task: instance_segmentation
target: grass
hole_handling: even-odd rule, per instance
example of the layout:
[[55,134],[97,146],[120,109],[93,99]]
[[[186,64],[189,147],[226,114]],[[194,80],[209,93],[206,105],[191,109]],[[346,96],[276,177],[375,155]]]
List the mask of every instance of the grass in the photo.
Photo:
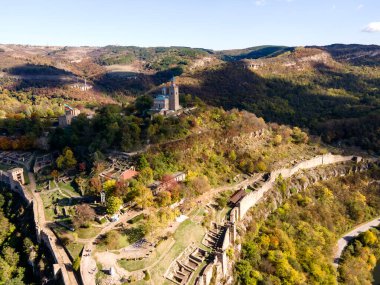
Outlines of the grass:
[[66,247],[70,253],[74,260],[77,256],[78,257],[84,246],[83,244],[75,242],[70,242]]
[[82,239],[86,239],[95,237],[96,236],[100,233],[101,229],[102,228],[95,227],[91,227],[91,226],[88,228],[80,228],[75,231],[78,235],[78,238]]
[[129,236],[121,234],[119,230],[114,230],[109,232],[108,232],[105,237],[101,240],[97,246],[97,250],[100,251],[112,250],[116,250],[129,246],[128,237]]
[[173,239],[167,239],[159,244],[157,247],[148,258],[141,260],[132,261],[134,260],[127,261],[129,260],[122,259],[118,261],[119,265],[129,271],[134,271],[138,270],[143,269],[151,265],[161,257],[168,249],[172,240]]
[[176,242],[165,257],[151,270],[151,276],[155,284],[171,284],[171,282],[165,280],[163,276],[173,260],[178,257],[183,250],[193,242],[194,242],[196,246],[200,244],[205,233],[205,229],[200,225],[196,224],[192,221],[188,219],[181,224],[177,230],[174,235]]
[[175,244],[168,250],[168,248],[172,240],[170,238],[158,245],[158,246],[148,258],[143,260],[132,261],[120,260],[119,265],[129,271],[140,270],[151,266],[160,259],[160,261],[153,267],[149,270],[154,284],[172,284],[167,280],[163,276],[170,265],[182,252],[188,246],[193,243],[197,246],[199,246],[205,233],[205,229],[200,225],[189,219],[181,223],[174,235]]
[[80,196],[70,184],[62,183],[64,182],[59,182],[58,185],[63,193],[64,193],[71,197],[76,197]]
[[58,194],[60,193],[46,193],[46,194],[42,192],[40,195],[43,202],[45,213],[46,220],[50,220],[50,221],[54,220],[55,215],[54,211],[53,200],[55,200],[57,198],[63,198]]

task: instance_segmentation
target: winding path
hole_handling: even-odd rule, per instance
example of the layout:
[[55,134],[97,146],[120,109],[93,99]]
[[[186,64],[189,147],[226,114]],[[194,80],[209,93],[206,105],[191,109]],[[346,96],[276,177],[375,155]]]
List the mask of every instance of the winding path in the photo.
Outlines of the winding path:
[[342,254],[345,248],[349,243],[349,242],[360,234],[360,233],[365,232],[372,228],[380,225],[380,217],[377,217],[377,218],[366,223],[360,225],[356,227],[356,228],[342,236],[338,241],[337,246],[337,248],[334,254],[333,264],[337,268]]

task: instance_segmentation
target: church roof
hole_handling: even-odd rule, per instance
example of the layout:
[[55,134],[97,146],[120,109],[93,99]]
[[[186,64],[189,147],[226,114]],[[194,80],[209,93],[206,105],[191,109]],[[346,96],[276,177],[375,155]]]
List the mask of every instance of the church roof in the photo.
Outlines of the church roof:
[[168,99],[168,97],[163,95],[157,95],[159,96],[155,97],[155,100],[163,100]]

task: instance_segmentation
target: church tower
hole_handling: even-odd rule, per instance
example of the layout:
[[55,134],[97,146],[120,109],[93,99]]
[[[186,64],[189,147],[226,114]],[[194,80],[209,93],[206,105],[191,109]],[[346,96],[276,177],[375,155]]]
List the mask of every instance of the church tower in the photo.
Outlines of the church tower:
[[171,83],[169,87],[169,109],[172,110],[176,111],[182,108],[180,106],[179,103],[179,89],[177,85],[175,83],[175,77],[173,77],[171,81]]

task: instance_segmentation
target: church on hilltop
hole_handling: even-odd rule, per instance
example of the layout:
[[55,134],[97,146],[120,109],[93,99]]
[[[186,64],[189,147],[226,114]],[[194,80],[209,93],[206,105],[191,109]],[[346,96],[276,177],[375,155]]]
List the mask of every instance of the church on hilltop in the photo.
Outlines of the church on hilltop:
[[175,82],[175,77],[173,77],[170,83],[171,84],[166,84],[162,89],[162,91],[160,95],[158,95],[154,98],[154,102],[152,110],[153,112],[166,114],[169,112],[174,112],[179,110],[182,108],[179,104],[179,88],[177,84]]

